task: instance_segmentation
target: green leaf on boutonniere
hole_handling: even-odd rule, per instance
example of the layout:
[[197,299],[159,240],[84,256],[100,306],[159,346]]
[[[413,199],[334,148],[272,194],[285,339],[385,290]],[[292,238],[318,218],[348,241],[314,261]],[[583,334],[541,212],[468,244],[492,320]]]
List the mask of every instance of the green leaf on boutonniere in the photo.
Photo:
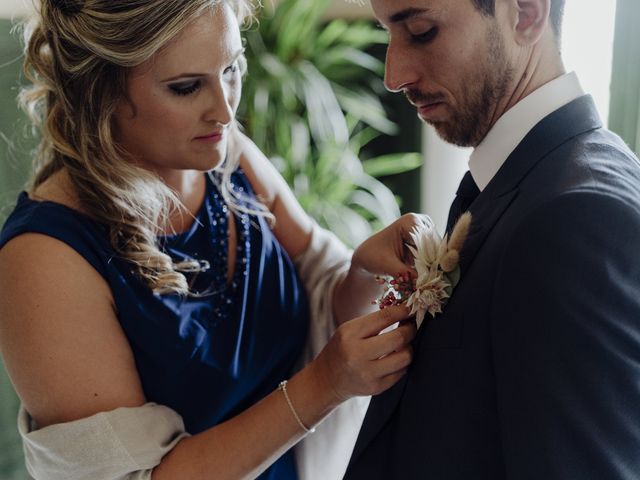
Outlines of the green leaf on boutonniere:
[[461,271],[459,266],[452,271],[445,274],[450,283],[452,287],[456,287],[460,280],[461,275]]

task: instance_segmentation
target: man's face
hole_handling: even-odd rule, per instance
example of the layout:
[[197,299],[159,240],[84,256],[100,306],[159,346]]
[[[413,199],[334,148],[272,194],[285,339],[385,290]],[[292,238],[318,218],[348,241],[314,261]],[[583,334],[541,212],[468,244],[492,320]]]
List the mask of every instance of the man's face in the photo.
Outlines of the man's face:
[[485,16],[475,8],[471,0],[371,0],[375,15],[390,34],[386,63],[385,84],[390,91],[402,91],[411,103],[417,107],[419,117],[433,126],[445,141],[462,146],[478,146],[497,119],[496,110],[499,103],[504,103],[513,83],[514,71],[503,33],[508,29],[507,21],[501,21],[499,11],[495,17]]

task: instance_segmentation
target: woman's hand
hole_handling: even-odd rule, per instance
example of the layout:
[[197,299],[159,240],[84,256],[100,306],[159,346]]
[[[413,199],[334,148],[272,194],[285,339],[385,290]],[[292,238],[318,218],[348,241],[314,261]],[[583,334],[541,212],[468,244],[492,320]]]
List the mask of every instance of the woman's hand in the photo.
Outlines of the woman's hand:
[[[415,322],[406,320],[410,317],[409,310],[403,306],[393,306],[343,323],[336,331],[332,338],[313,363],[321,381],[325,382],[325,388],[334,392],[338,404],[352,397],[379,394],[394,385],[405,373],[414,353],[410,344],[416,333]],[[402,322],[396,329],[380,334],[384,330],[398,322]]]
[[427,215],[415,214],[406,214],[383,230],[372,236],[357,247],[352,258],[352,267],[361,268],[372,274],[396,275],[413,269],[413,258],[406,244],[412,243],[410,233],[415,226],[425,222],[431,224],[432,220]]
[[396,276],[401,273],[414,272],[413,257],[407,245],[413,243],[410,234],[414,227],[425,222],[431,224],[431,220],[427,215],[411,214],[406,214],[384,229],[363,242],[354,252],[352,257],[351,266],[347,275],[336,287],[334,294],[334,314],[337,324],[339,325],[357,316],[361,316],[371,310],[373,301],[383,293],[383,289],[376,280],[375,275],[387,275]]

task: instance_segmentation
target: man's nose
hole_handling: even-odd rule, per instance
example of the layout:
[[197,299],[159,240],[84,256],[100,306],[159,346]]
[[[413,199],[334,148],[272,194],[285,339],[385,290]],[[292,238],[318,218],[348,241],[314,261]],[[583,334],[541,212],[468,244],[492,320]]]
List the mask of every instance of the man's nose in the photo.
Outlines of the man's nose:
[[402,48],[390,43],[387,50],[385,65],[385,72],[384,83],[386,88],[392,92],[399,92],[418,82],[418,77],[417,66],[415,60],[411,61],[405,50],[404,53]]

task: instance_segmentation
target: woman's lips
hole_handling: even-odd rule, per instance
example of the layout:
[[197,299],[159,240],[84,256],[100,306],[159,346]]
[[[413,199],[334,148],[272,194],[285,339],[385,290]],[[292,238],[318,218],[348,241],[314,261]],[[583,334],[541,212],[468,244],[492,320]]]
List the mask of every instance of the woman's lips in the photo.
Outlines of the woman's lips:
[[222,132],[214,132],[210,134],[203,136],[196,137],[195,140],[206,142],[215,143],[219,142],[223,138],[224,134],[224,132],[220,131]]

